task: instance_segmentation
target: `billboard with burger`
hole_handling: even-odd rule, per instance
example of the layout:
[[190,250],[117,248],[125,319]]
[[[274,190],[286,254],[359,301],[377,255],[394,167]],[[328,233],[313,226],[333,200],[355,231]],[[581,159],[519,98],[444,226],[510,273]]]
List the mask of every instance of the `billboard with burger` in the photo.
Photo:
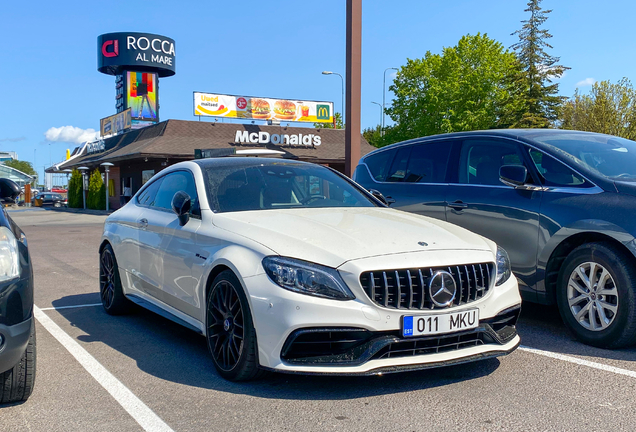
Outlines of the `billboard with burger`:
[[293,100],[241,96],[194,92],[194,116],[212,116],[232,118],[267,120],[292,121],[296,122],[327,123],[333,122],[333,102],[328,102]]

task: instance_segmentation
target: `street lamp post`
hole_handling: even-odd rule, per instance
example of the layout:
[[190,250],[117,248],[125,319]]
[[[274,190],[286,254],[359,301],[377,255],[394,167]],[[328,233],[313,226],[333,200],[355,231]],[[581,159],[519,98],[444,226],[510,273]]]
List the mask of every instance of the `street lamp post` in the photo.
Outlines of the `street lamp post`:
[[372,104],[375,104],[379,106],[380,110],[380,126],[382,123],[383,112],[383,108],[382,104],[375,102],[371,101]]
[[85,193],[86,175],[86,171],[90,169],[89,168],[84,166],[83,167],[79,167],[78,170],[81,171],[82,177],[82,191],[83,205],[83,209],[86,210],[86,198]]
[[384,70],[383,79],[383,98],[382,107],[381,136],[385,135],[384,134],[385,120],[385,115],[384,111],[385,109],[386,83],[385,85],[386,79],[386,72],[389,70],[394,70],[398,71],[398,69],[393,67],[390,67]]
[[111,166],[114,166],[114,164],[107,162],[105,162],[100,165],[104,167],[105,172],[106,184],[106,210],[108,213],[109,209],[109,170]]
[[325,75],[338,75],[341,79],[342,89],[341,110],[341,115],[344,123],[344,120],[344,92],[344,79],[342,75],[341,74],[330,71],[323,71],[322,74]]

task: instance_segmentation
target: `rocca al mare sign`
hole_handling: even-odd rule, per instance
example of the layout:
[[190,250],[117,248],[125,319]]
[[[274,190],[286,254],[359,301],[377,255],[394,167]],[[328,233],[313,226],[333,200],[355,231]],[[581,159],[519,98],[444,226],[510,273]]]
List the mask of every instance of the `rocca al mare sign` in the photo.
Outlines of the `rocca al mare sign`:
[[272,134],[263,131],[257,132],[242,131],[238,129],[235,136],[235,143],[240,144],[268,144],[291,145],[317,146],[321,145],[321,136],[313,134]]

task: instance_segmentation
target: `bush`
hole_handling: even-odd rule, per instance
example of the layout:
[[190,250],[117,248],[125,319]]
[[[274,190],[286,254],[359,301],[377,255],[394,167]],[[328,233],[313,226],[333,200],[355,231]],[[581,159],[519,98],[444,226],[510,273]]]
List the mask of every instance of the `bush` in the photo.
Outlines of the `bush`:
[[90,176],[88,190],[87,206],[89,209],[104,210],[106,209],[106,192],[105,185],[100,172],[99,169],[95,169]]
[[82,175],[78,170],[74,169],[72,172],[68,187],[68,208],[83,208],[83,201],[82,196],[83,192]]

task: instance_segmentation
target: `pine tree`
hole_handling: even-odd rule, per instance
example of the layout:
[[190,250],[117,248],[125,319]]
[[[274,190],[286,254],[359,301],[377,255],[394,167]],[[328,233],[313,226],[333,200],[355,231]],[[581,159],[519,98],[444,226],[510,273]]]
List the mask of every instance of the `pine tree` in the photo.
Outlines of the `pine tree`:
[[80,172],[76,168],[72,172],[68,187],[68,208],[83,208],[82,192],[83,194],[83,185],[82,176]]
[[541,0],[528,0],[526,12],[530,12],[531,16],[528,20],[524,20],[522,28],[511,34],[519,36],[519,41],[511,47],[516,52],[523,69],[522,73],[525,90],[525,102],[522,109],[518,112],[515,127],[536,127],[543,128],[552,126],[558,117],[559,109],[565,98],[558,96],[558,83],[552,81],[561,77],[569,68],[558,64],[561,57],[550,56],[545,50],[554,48],[546,41],[553,36],[545,29],[541,28],[547,19],[552,10],[543,10],[540,6]]
[[87,207],[91,209],[104,210],[105,208],[105,186],[100,171],[96,168],[91,175],[89,181]]

